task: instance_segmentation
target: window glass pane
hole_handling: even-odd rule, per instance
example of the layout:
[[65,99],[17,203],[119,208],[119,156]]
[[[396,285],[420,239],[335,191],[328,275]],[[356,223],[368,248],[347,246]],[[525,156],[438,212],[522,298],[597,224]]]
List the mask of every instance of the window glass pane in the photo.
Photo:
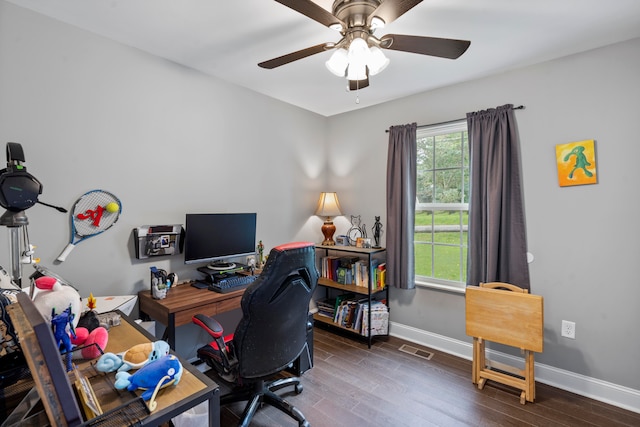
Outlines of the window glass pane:
[[470,152],[469,147],[468,136],[467,132],[463,132],[462,135],[463,145],[462,149],[463,159],[464,166],[468,168],[470,161]]
[[434,253],[435,277],[442,279],[454,281],[461,281],[460,247],[454,246],[450,246],[434,245]]
[[435,169],[455,167],[460,168],[462,164],[463,157],[461,152],[462,148],[462,141],[460,133],[456,133],[452,134],[438,135],[435,140]]
[[422,138],[418,137],[417,142],[417,163],[418,169],[424,168],[429,170],[433,169],[434,165],[434,137],[424,137]]
[[434,216],[435,221],[434,232],[434,242],[455,245],[466,244],[466,229],[463,224],[463,216],[465,221],[468,216],[466,212],[454,211],[439,211]]
[[425,242],[430,243],[433,241],[431,232],[432,228],[432,216],[429,211],[425,211],[421,212],[418,212],[415,217],[415,227],[414,242]]
[[433,171],[428,171],[424,172],[418,171],[417,176],[416,196],[419,203],[434,203],[434,180]]
[[432,270],[432,245],[428,244],[421,244],[416,241],[414,245],[415,253],[415,274],[418,276],[433,277]]
[[468,167],[466,167],[463,172],[463,198],[462,202],[468,204],[470,199],[469,200],[470,190],[470,181],[469,171]]
[[459,169],[448,169],[446,170],[437,170],[434,172],[435,178],[435,203],[462,203],[462,171]]

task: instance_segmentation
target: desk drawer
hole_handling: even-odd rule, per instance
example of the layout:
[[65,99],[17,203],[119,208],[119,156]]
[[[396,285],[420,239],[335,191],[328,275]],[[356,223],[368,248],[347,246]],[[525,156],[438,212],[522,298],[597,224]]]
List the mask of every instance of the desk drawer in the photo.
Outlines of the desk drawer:
[[240,307],[240,302],[242,298],[242,294],[217,302],[191,307],[186,310],[179,311],[175,313],[175,325],[179,326],[192,323],[192,317],[196,314],[203,314],[209,316],[214,316],[221,313],[235,309]]

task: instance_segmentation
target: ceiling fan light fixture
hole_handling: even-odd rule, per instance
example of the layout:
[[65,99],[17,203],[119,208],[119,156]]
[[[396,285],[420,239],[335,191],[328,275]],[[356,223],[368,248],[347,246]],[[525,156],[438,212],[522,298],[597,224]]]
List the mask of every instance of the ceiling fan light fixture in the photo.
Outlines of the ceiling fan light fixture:
[[347,76],[348,80],[362,80],[366,78],[367,73],[366,69],[368,56],[370,54],[368,46],[365,40],[361,38],[355,38],[351,43],[348,50],[348,61]]
[[329,60],[325,62],[326,67],[330,72],[339,77],[344,77],[346,72],[349,61],[347,50],[343,48],[339,48],[333,53]]
[[348,49],[349,59],[360,57],[364,57],[368,49],[367,42],[363,39],[359,37],[355,37],[351,42]]
[[365,63],[350,63],[347,70],[347,79],[351,81],[356,81],[363,80],[367,78],[367,71]]
[[379,73],[385,69],[388,65],[390,61],[384,54],[382,50],[376,46],[372,46],[369,50],[368,66],[370,75],[375,75]]
[[384,20],[376,16],[374,16],[371,20],[370,28],[372,32],[380,28],[384,28],[385,24]]

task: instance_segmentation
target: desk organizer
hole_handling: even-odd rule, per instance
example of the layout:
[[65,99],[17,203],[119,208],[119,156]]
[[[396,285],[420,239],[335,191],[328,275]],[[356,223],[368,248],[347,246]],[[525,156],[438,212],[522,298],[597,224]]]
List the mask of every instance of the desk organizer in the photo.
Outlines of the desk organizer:
[[144,225],[133,229],[135,251],[137,259],[146,259],[151,257],[164,256],[172,256],[180,254],[183,250],[184,230],[181,224],[175,224],[173,225]]

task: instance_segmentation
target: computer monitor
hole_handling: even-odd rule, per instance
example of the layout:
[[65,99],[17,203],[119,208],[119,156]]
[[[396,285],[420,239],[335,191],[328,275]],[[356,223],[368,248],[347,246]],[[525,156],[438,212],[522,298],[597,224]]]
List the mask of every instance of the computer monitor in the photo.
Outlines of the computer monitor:
[[185,264],[191,264],[209,262],[209,268],[221,270],[229,269],[234,267],[233,263],[224,261],[234,258],[256,254],[256,213],[187,213],[185,221],[185,239],[184,244]]

